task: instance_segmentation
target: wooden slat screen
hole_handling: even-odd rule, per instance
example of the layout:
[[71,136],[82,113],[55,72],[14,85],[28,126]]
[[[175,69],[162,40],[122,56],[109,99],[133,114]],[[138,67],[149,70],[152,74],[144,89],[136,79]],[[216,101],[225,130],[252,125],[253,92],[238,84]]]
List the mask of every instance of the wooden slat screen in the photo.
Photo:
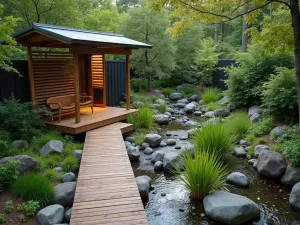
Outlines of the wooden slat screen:
[[95,55],[91,56],[91,63],[92,81],[92,87],[95,88],[104,88],[104,84],[103,69],[103,55]]
[[35,101],[37,106],[45,105],[48,98],[56,96],[67,95],[74,94],[74,79],[72,75],[72,61],[73,57],[72,53],[66,52],[56,52],[36,51],[32,51],[32,63],[34,83],[34,87]]

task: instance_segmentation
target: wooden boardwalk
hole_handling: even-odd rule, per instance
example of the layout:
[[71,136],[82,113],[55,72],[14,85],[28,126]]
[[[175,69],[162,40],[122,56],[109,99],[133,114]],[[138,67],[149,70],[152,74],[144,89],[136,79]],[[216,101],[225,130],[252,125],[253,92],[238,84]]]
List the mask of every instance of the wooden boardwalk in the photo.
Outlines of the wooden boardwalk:
[[138,224],[143,225],[148,224],[146,216],[129,159],[127,153],[123,139],[122,132],[132,129],[132,125],[124,123],[116,123],[87,132],[84,147],[77,184],[70,225],[132,225]]

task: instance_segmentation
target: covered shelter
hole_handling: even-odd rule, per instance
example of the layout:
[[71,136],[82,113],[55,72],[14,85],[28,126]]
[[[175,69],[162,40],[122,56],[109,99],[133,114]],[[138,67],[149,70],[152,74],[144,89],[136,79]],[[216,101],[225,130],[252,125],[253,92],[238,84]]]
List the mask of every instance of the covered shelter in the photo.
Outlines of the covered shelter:
[[[75,114],[75,119],[68,122],[69,126],[78,127],[81,121],[80,110],[82,104],[81,99],[85,97],[81,94],[86,92],[86,96],[90,96],[92,101],[91,106],[106,108],[105,73],[105,54],[120,54],[126,56],[126,71],[124,75],[126,78],[126,110],[130,110],[130,66],[129,61],[132,50],[140,48],[150,48],[153,46],[127,38],[122,35],[58,26],[45,24],[33,23],[33,25],[12,35],[20,45],[27,46],[31,98],[37,107],[45,105],[50,98],[65,96],[74,97],[69,104],[73,107]],[[61,128],[60,130],[69,133],[79,133],[74,130],[72,131]],[[59,122],[49,122],[49,125],[53,125]],[[98,128],[94,124],[93,128]],[[89,129],[84,129],[81,131],[86,131]],[[56,127],[64,126],[61,124]],[[65,100],[62,97],[60,101]]]

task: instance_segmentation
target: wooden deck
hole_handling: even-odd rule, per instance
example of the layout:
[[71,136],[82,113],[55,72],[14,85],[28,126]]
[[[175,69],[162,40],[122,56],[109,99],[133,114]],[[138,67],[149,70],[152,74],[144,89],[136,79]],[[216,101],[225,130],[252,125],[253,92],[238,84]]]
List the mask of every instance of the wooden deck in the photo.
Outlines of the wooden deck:
[[148,224],[133,172],[126,150],[122,135],[122,130],[126,130],[130,124],[122,123],[116,123],[91,131],[87,132],[84,147],[77,184],[70,225],[137,225],[135,224],[144,225]]
[[98,128],[111,124],[125,120],[129,114],[135,113],[137,110],[133,109],[127,110],[123,108],[109,107],[102,108],[98,107],[94,107],[94,113],[91,113],[91,108],[81,108],[81,123],[75,123],[75,119],[74,114],[63,116],[60,123],[56,118],[54,121],[48,120],[44,121],[49,128],[58,130],[65,133],[72,134],[77,134],[81,133]]

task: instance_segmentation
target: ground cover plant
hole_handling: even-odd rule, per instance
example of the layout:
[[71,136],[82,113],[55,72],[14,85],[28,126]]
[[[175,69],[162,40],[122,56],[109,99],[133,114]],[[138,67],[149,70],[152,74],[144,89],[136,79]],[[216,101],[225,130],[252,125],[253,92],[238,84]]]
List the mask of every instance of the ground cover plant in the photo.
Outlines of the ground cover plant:
[[150,109],[146,107],[143,107],[139,109],[138,113],[134,114],[130,114],[127,119],[128,122],[134,125],[135,129],[149,129],[153,126],[154,120],[154,115],[151,109]]
[[251,144],[255,142],[255,140],[265,134],[268,134],[271,130],[273,127],[273,118],[271,117],[265,117],[260,121],[251,125],[246,133],[246,137],[245,138],[249,144]]
[[202,98],[205,104],[208,104],[212,102],[216,102],[219,99],[220,95],[218,90],[213,88],[208,88],[210,89],[205,90],[202,95]]
[[249,120],[248,116],[245,112],[239,111],[241,112],[236,112],[231,115],[224,123],[225,128],[229,130],[232,134],[236,135],[237,138],[241,138],[248,130],[251,125],[251,121]]
[[15,161],[8,161],[6,164],[2,165],[0,165],[0,193],[3,189],[3,188],[7,186],[10,187],[13,183],[19,176],[19,174],[18,170],[20,165],[19,166],[19,162]]

